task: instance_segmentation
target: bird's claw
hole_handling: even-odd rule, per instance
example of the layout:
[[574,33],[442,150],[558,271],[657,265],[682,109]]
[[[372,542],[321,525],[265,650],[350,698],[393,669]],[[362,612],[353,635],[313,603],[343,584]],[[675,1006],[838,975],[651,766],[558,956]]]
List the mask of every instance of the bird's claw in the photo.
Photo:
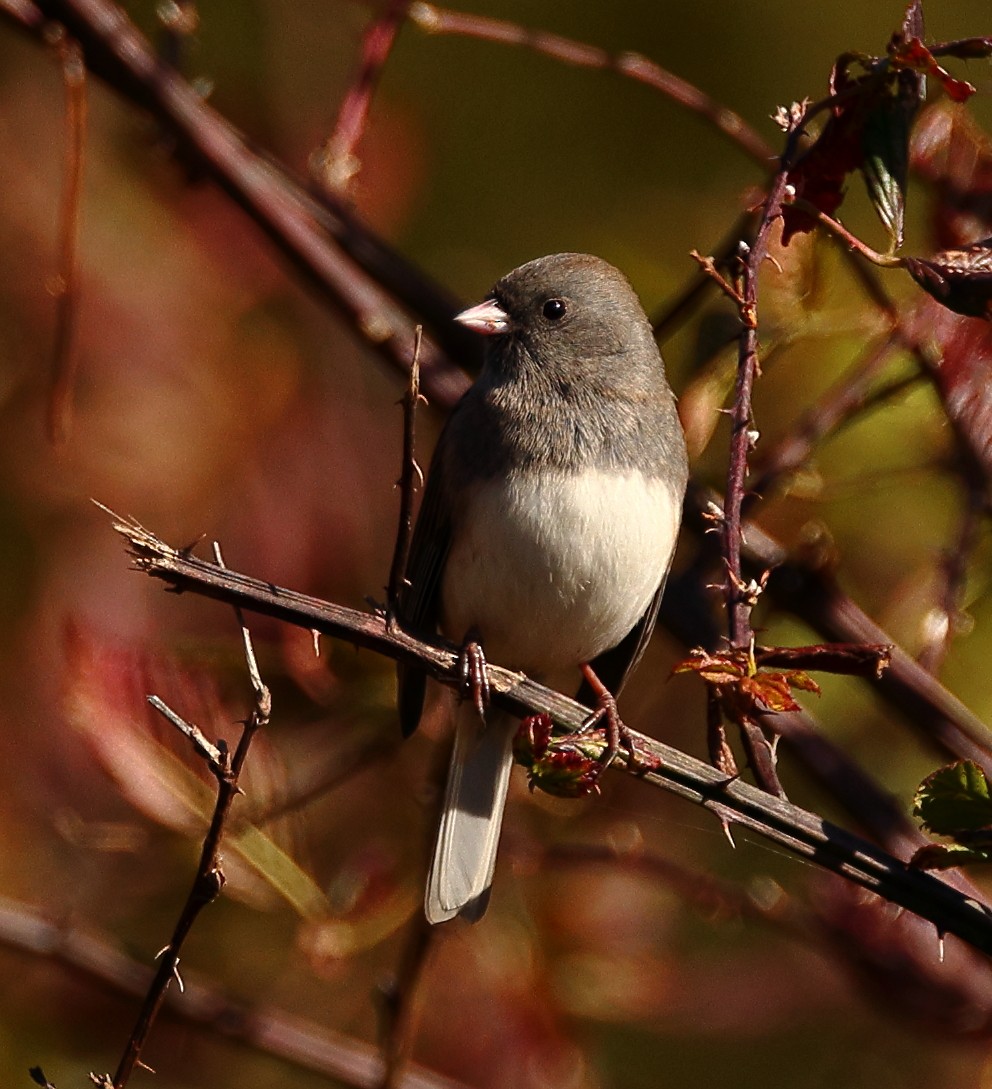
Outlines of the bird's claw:
[[610,766],[622,747],[626,751],[630,765],[635,766],[639,761],[633,738],[633,734],[620,717],[615,696],[609,690],[599,679],[590,666],[584,665],[581,670],[597,699],[597,707],[583,722],[578,732],[587,733],[598,728],[603,727],[606,744],[600,759],[600,768],[597,777]]
[[486,657],[481,643],[471,632],[462,644],[459,657],[461,680],[461,699],[471,699],[479,716],[484,719],[490,700],[490,688]]

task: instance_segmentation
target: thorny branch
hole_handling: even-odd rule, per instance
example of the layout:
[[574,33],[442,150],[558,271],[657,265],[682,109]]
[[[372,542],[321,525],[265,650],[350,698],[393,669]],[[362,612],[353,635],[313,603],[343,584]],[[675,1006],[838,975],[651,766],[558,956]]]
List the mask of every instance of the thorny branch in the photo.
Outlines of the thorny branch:
[[[112,1082],[114,1089],[123,1089],[141,1058],[149,1033],[162,1007],[169,984],[175,979],[182,986],[179,974],[180,955],[184,943],[201,911],[218,896],[225,882],[220,851],[221,843],[233,800],[240,793],[239,778],[255,733],[268,723],[271,710],[271,697],[259,674],[250,635],[241,615],[239,606],[235,602],[235,611],[241,628],[246,661],[255,699],[251,714],[245,722],[233,756],[223,742],[215,746],[207,740],[198,727],[184,720],[158,697],[150,697],[151,704],[192,741],[199,754],[204,756],[218,786],[214,811],[202,845],[198,867],[190,890],[168,945],[158,957],[158,966],[150,983],[134,1027],[126,1045]],[[224,569],[219,547],[215,544],[215,560],[220,569]]]
[[420,367],[419,362],[422,332],[422,327],[418,326],[415,331],[415,341],[408,384],[403,399],[403,428],[401,476],[398,485],[400,496],[400,505],[396,536],[387,589],[387,615],[391,623],[395,622],[409,555],[413,521],[414,496],[421,479],[421,471],[416,460],[416,414],[419,403],[425,400],[420,392]]
[[[929,874],[914,870],[866,841],[741,780],[730,780],[720,771],[650,737],[632,732],[636,753],[636,763],[622,753],[616,765],[648,783],[707,808],[722,821],[742,826],[932,921],[940,933],[952,933],[981,950],[992,953],[992,915],[983,905]],[[172,549],[136,523],[119,520],[114,527],[128,540],[138,568],[180,590],[189,590],[374,650],[396,660],[416,665],[444,684],[457,688],[461,681],[457,647],[421,641],[404,632],[390,630],[383,616],[361,613],[264,583]],[[576,731],[588,717],[589,709],[514,672],[490,664],[489,669],[493,703],[515,714],[547,714],[563,730]]]

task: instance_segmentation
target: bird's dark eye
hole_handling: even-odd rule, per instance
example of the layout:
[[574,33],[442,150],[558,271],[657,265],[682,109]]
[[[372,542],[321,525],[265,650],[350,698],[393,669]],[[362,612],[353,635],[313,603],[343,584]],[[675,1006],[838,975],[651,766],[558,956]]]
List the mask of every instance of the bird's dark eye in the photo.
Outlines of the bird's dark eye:
[[557,298],[553,298],[546,301],[543,307],[543,314],[546,319],[550,321],[558,321],[566,314],[566,303],[562,300]]

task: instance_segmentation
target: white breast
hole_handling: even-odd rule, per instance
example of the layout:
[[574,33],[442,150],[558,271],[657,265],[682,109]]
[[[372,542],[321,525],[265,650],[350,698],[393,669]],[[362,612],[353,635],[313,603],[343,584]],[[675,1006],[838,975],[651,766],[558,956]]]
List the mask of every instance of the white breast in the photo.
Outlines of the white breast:
[[668,567],[678,534],[680,506],[668,485],[635,472],[623,474],[590,469],[578,474],[526,473],[487,483],[472,494],[467,509],[459,513],[459,525],[446,565],[442,589],[443,631],[457,642],[473,627],[481,636],[487,655],[495,662],[539,676],[559,674],[593,658],[618,643],[644,614]]

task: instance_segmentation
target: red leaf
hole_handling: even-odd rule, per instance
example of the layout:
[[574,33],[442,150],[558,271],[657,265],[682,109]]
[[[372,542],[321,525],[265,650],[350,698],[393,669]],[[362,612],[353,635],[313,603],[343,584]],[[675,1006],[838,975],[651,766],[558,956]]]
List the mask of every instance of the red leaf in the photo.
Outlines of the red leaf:
[[[865,100],[858,94],[835,108],[822,131],[813,144],[789,171],[789,184],[794,188],[796,196],[804,199],[831,217],[844,200],[844,186],[848,174],[861,166],[864,158],[863,133],[867,112]],[[818,221],[790,204],[783,207],[783,245],[787,245],[793,234],[811,231]]]
[[913,337],[930,339],[940,345],[942,356],[935,370],[936,386],[946,413],[987,475],[992,475],[992,323],[958,315],[926,297],[908,318],[907,329]]

